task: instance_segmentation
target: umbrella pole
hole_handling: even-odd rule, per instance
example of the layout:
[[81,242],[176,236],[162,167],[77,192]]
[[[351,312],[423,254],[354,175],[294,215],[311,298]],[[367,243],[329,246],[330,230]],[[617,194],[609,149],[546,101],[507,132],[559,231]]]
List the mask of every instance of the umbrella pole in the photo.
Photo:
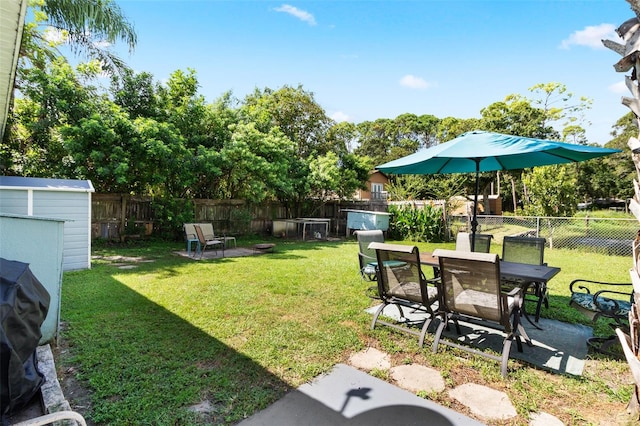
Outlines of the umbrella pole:
[[474,252],[475,250],[475,237],[478,223],[477,218],[477,210],[479,187],[479,175],[480,159],[476,158],[474,160],[476,164],[475,189],[474,199],[473,214],[471,224],[472,235],[471,238],[471,251]]

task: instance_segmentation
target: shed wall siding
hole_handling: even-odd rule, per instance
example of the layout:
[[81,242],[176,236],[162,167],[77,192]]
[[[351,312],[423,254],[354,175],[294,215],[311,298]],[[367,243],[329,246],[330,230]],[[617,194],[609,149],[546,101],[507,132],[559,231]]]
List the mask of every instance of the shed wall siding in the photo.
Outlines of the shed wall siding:
[[90,198],[89,193],[79,192],[49,191],[33,191],[33,210],[35,215],[63,219],[65,220],[64,229],[64,249],[63,270],[69,270],[86,269],[90,267],[90,237],[89,233],[90,225],[90,214],[89,210]]
[[28,215],[28,195],[27,191],[21,190],[1,190],[2,194],[0,197],[0,210],[2,213],[11,214]]

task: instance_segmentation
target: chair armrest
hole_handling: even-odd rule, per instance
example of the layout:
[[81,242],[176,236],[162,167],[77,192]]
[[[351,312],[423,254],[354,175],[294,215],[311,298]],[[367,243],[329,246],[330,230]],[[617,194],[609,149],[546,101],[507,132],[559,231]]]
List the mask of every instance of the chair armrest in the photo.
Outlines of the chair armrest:
[[360,259],[361,259],[363,265],[374,262],[377,262],[377,258],[376,257],[372,257],[360,252],[358,254]]
[[[623,295],[628,297],[623,304],[626,305],[633,302],[633,292],[623,292],[605,289],[597,292],[593,295],[593,301],[594,305],[601,311],[606,313],[613,314],[620,311],[620,304],[623,300],[613,298],[606,296],[610,294],[613,295]],[[605,304],[600,302],[604,300],[613,303],[613,307],[609,307]]]
[[574,293],[577,290],[574,290],[574,285],[576,285],[578,290],[582,290],[588,294],[592,293],[591,292],[588,287],[582,284],[583,283],[600,285],[615,286],[632,286],[632,283],[616,283],[597,281],[593,280],[579,279],[574,279],[570,284],[570,292]]
[[520,287],[515,287],[505,294],[510,297],[515,297],[517,294],[522,292],[522,288]]

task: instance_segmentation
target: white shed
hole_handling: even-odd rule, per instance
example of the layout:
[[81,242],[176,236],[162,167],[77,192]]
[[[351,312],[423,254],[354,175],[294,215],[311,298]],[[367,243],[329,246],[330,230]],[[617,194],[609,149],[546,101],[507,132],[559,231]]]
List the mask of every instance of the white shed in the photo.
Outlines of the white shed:
[[[0,213],[60,219],[64,219],[63,254],[63,271],[91,268],[91,193],[95,191],[90,180],[51,179],[10,176],[0,176]],[[39,244],[36,240],[31,244]]]

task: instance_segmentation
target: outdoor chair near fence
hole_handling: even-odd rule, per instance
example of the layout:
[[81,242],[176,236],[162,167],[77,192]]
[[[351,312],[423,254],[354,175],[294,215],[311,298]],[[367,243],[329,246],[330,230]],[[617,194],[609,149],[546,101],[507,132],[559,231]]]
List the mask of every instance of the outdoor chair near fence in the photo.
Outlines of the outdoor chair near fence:
[[196,225],[200,226],[204,234],[204,237],[208,240],[218,240],[223,242],[225,248],[228,247],[228,243],[232,240],[234,244],[234,249],[236,246],[236,238],[234,237],[224,235],[222,236],[215,234],[213,225],[210,223],[200,223]]
[[[372,330],[378,323],[419,337],[419,345],[422,347],[426,333],[435,315],[433,305],[438,301],[438,290],[435,282],[426,278],[421,268],[419,249],[415,246],[411,246],[373,242],[368,247],[375,250],[377,261],[377,281],[378,297],[382,303],[375,312],[371,325]],[[396,321],[387,316],[383,319],[385,309],[392,305],[397,308],[400,319]],[[405,316],[405,308],[411,317]]]
[[222,248],[222,257],[224,257],[225,244],[222,240],[212,239],[211,240],[211,236],[205,235],[202,228],[198,223],[194,225],[196,232],[196,234],[200,243],[200,258],[201,260],[206,249],[210,247],[215,251],[216,256],[218,247]]
[[[438,249],[432,253],[438,257],[440,268],[439,312],[440,322],[436,332],[432,349],[435,354],[440,344],[447,345],[501,362],[501,375],[506,376],[512,341],[516,341],[518,351],[523,352],[522,338],[531,346],[533,346],[520,321],[520,316],[523,300],[522,288],[516,287],[508,293],[502,290],[499,259],[497,254],[466,252]],[[472,332],[478,331],[479,326],[492,328],[505,332],[501,357],[469,346],[474,342],[469,340],[467,345],[441,338],[443,332],[452,321],[459,336],[463,333],[458,321],[466,322]]]
[[355,232],[357,238],[359,249],[358,257],[361,279],[367,281],[376,281],[377,277],[376,266],[377,262],[375,250],[369,248],[370,243],[375,242],[384,243],[384,235],[382,230],[359,230]]
[[195,244],[194,255],[199,254],[201,249],[200,242],[196,233],[194,224],[190,223],[185,223],[183,226],[184,234],[186,243],[187,251],[188,256],[191,256],[191,251],[194,243]]
[[[493,236],[489,234],[476,234],[475,239],[474,252],[485,253],[490,253],[490,247]],[[456,237],[456,250],[458,251],[471,252],[471,244],[472,234],[465,232],[459,232]]]
[[[544,265],[544,250],[546,242],[546,238],[536,237],[510,236],[503,237],[502,254],[502,261],[510,262],[523,263],[533,265]],[[523,286],[525,300],[527,295],[532,296],[536,304],[535,313],[535,322],[539,321],[542,304],[548,309],[549,305],[548,300],[548,292],[546,283],[542,282],[505,282],[503,279],[503,284],[509,288],[516,286]]]
[[[581,279],[575,279],[570,284],[571,297],[569,304],[589,318],[595,323],[600,318],[607,318],[613,320],[612,327],[617,327],[625,330],[629,330],[628,318],[633,302],[633,285],[629,283],[612,283]],[[587,344],[597,352],[611,354],[610,347],[618,342],[618,337],[614,334],[606,337],[592,337],[587,340]]]

